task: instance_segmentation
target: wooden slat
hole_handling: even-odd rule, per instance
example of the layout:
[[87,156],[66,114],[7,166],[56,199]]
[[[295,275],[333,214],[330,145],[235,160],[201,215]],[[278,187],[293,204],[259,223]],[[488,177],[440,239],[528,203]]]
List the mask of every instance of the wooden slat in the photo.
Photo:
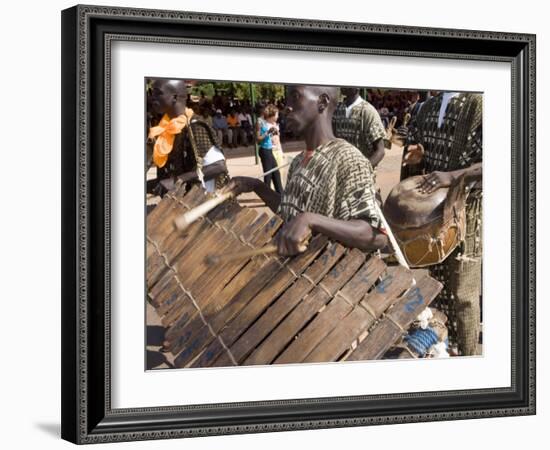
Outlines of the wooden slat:
[[[230,204],[225,204],[209,212],[209,220],[200,220],[192,224],[185,235],[176,234],[174,238],[175,242],[171,245],[177,247],[176,250],[165,249],[167,258],[170,265],[174,265],[175,259],[172,255],[174,252],[178,252],[177,259],[185,258],[188,253],[192,251],[192,247],[196,244],[195,236],[206,234],[212,227],[212,223],[222,218],[229,208]],[[147,263],[147,279],[149,292],[152,292],[156,284],[160,283],[164,278],[169,269],[163,256],[156,252],[156,261],[148,258]]]
[[[289,260],[280,268],[276,262],[273,268],[266,265],[260,274],[260,278],[253,279],[219,314],[214,317],[212,322],[213,326],[221,328],[224,324],[228,324],[219,335],[226,345],[231,345],[272,302],[278,296],[294,281],[294,273],[299,275],[306,269],[322,250],[326,243],[326,238],[318,236],[313,239],[305,252]],[[217,338],[192,365],[202,367],[213,364],[220,355],[226,356],[226,352]],[[229,312],[234,319],[229,323],[226,319]],[[180,362],[179,357],[175,361],[176,365]],[[271,271],[276,275],[269,276]],[[247,300],[246,304],[239,299]]]
[[[319,247],[315,253],[310,253],[308,258],[303,258],[297,257],[289,261],[286,265],[290,270],[282,272],[282,276],[277,277],[273,282],[242,310],[240,314],[223,330],[222,335],[223,340],[227,346],[232,345],[269,306],[271,303],[293,283],[298,279],[295,275],[299,276],[315,259],[323,247]],[[213,365],[216,366],[225,366],[232,363],[227,352],[223,352]]]
[[[171,208],[177,201],[177,199],[185,196],[185,185],[182,185],[175,189],[173,193],[171,192],[172,195],[165,195],[151,212],[147,216],[146,221],[146,225],[148,230],[154,229],[163,218],[165,217],[167,210]],[[188,194],[199,189],[199,186],[193,186],[188,193]]]
[[[197,253],[202,256],[202,258],[192,255],[184,261],[189,261],[189,264],[196,264],[195,270],[188,270],[186,275],[181,273],[182,263],[176,265],[178,271],[177,275],[183,288],[190,293],[194,301],[183,301],[178,304],[163,317],[163,323],[166,327],[173,323],[182,315],[186,314],[191,315],[196,309],[201,307],[197,299],[197,294],[203,287],[195,283],[202,273],[207,278],[213,278],[217,272],[217,267],[208,265],[205,261],[204,258],[209,252],[208,248],[213,248],[212,244],[218,236],[223,236],[217,248],[221,251],[226,251],[244,246],[240,241],[231,234],[222,230],[214,229],[211,236],[204,238],[205,249],[197,249]],[[231,229],[237,236],[250,224],[250,219],[257,214],[253,211],[247,210],[242,210],[237,213],[232,224]]]
[[380,322],[346,359],[349,360],[369,360],[381,358],[384,354],[403,333],[420,313],[429,305],[442,288],[442,284],[430,277],[426,276],[417,282],[416,286],[410,289],[386,312],[386,316]]
[[[217,332],[253,298],[261,287],[262,283],[267,283],[269,279],[273,277],[281,267],[275,258],[267,258],[262,255],[251,259],[227,285],[221,291],[212,295],[212,301],[207,302],[204,306],[203,315],[210,324],[213,330]],[[174,325],[167,330],[166,337],[169,347],[176,354],[185,347],[185,354],[180,355],[180,361],[190,361],[207,345],[211,342],[214,337],[209,329],[205,327],[202,319],[198,315],[189,319],[189,323],[178,320]],[[257,235],[253,241],[256,245],[264,245],[268,236],[273,235],[282,223],[281,219],[275,216],[271,218],[265,228]]]
[[[244,259],[217,263],[212,266],[214,270],[210,271],[206,271],[193,283],[192,290],[197,292],[196,298],[203,308],[207,301],[211,299],[214,294],[220,291],[248,261],[249,257]],[[249,245],[237,240],[231,242],[229,246],[215,251],[216,254],[234,254],[239,252],[261,247],[272,237],[272,230],[268,215],[264,213],[254,221],[240,233],[240,238]],[[253,210],[249,210],[252,214],[256,214]]]
[[373,285],[386,268],[385,264],[378,257],[374,256],[369,259],[358,271],[346,285],[335,295],[334,299],[330,302],[300,334],[290,345],[278,359],[278,363],[290,363],[302,361],[334,328],[338,327],[342,320],[357,304]]
[[[168,220],[172,227],[166,230],[167,235],[159,239],[156,244],[167,259],[171,264],[180,252],[182,252],[188,243],[192,241],[195,235],[208,224],[208,220],[202,219],[194,223],[183,233],[175,229],[173,225],[174,219],[179,215],[200,204],[207,196],[198,189],[196,189],[187,194],[183,199],[179,199],[181,207],[177,214],[170,216]],[[147,262],[147,271],[148,277],[152,285],[159,277],[156,273],[157,268],[154,264],[156,260],[150,261],[148,257]],[[156,251],[154,255],[158,258],[158,254]],[[211,212],[211,216],[217,213]]]
[[211,223],[221,217],[229,205],[224,205],[224,207],[219,207],[212,211],[207,215],[207,219],[202,219],[194,223],[188,228],[184,234],[176,230],[172,231],[168,238],[156,245],[160,248],[161,255],[157,250],[151,257],[147,258],[147,278],[149,290],[163,277],[168,269],[166,262],[167,259],[169,265],[173,265],[177,258],[183,257],[195,240],[195,236],[206,234],[211,227]]
[[282,296],[272,305],[268,309],[231,347],[231,351],[235,359],[240,363],[280,322],[316,285],[341,257],[345,253],[345,248],[338,244],[330,244],[323,253],[298,279],[290,288],[286,290]]
[[212,227],[211,231],[204,236],[199,236],[199,239],[194,239],[198,242],[193,251],[187,254],[186,258],[179,259],[175,266],[179,276],[185,286],[190,286],[193,281],[205,270],[213,269],[207,265],[205,261],[206,256],[217,249],[223,249],[234,239],[229,230],[239,234],[242,230],[250,221],[249,210],[244,210],[235,204],[230,205],[226,216],[217,221],[218,227]]
[[[206,270],[189,286],[184,286],[188,291],[192,293],[196,305],[187,301],[177,304],[177,306],[166,314],[162,319],[165,326],[171,326],[177,322],[179,323],[178,327],[171,332],[166,334],[166,338],[168,342],[175,338],[174,331],[181,328],[198,313],[196,306],[202,310],[207,302],[209,293],[212,293],[222,289],[227,282],[241,266],[244,262],[236,262],[232,265],[207,266]],[[265,214],[260,216],[254,221],[241,230],[241,225],[246,223],[250,218],[257,214],[253,211],[244,211],[237,220],[235,230],[243,233],[235,233],[248,243],[259,232],[258,227],[264,227],[269,218]],[[220,251],[227,252],[237,251],[249,248],[232,235],[228,235],[223,245],[219,247]]]
[[332,297],[355,273],[365,260],[365,254],[355,249],[349,252],[322,280],[317,287],[297,305],[295,309],[287,316],[251,355],[247,361],[251,364],[270,364],[285,347],[288,343],[300,330]]
[[[219,333],[227,321],[229,321],[257,295],[264,285],[274,278],[281,269],[276,257],[272,257],[267,260],[263,257],[257,257],[252,259],[252,265],[264,269],[257,273],[255,277],[248,278],[248,283],[243,287],[219,310],[205,316],[215,333]],[[182,349],[176,359],[176,367],[184,367],[202,351],[201,357],[204,361],[197,363],[196,367],[201,367],[211,362],[223,349],[222,345],[205,325],[200,318],[196,317],[190,323],[185,325],[186,331],[177,336],[177,342],[172,343],[171,347],[175,355]],[[179,326],[178,322],[169,331]]]
[[[197,264],[202,264],[209,249],[205,247],[206,240],[210,243],[223,239],[225,232],[215,227],[211,227],[206,239],[201,239],[194,239],[192,244],[186,253],[185,258],[180,258],[174,266],[177,273],[182,281],[187,283],[189,274],[196,268]],[[223,211],[223,215],[215,222],[224,227],[230,227],[241,208],[234,204],[222,205]],[[172,273],[167,273],[164,277],[155,284],[150,291],[150,296],[154,298],[162,294],[165,285],[172,276]]]
[[[343,318],[339,321],[337,326],[326,336],[304,360],[304,362],[321,362],[336,361],[362,333],[366,331],[374,322],[396,299],[402,293],[411,286],[413,278],[411,271],[399,266],[390,270],[373,291],[366,295],[364,299]],[[369,305],[365,308],[361,305]],[[326,313],[325,309],[322,314]]]
[[[229,300],[247,284],[257,273],[258,268],[268,260],[262,256],[246,262],[245,266],[226,286],[222,286],[221,292],[216,292],[211,295],[216,295],[211,302],[205,302],[203,312],[204,316],[210,320],[225,304]],[[282,222],[278,217],[272,217],[268,222],[251,240],[252,245],[257,247],[265,245],[269,239],[276,231]],[[186,324],[178,323],[167,330],[166,335],[167,339],[172,340],[181,332],[181,327]],[[202,320],[197,320],[197,326],[202,327]],[[259,261],[262,264],[254,264]]]
[[151,302],[159,316],[162,317],[180,301],[181,295],[183,292],[181,288],[174,278],[172,277],[170,284],[166,287],[161,296],[156,297],[158,298],[151,299]]
[[156,223],[148,220],[146,231],[148,237],[160,243],[164,239],[174,230],[173,220],[179,215],[185,212],[190,208],[194,207],[208,197],[201,188],[196,188],[180,199],[170,195],[168,195],[160,202],[170,201],[170,206],[168,209],[164,210],[162,215]]
[[[163,197],[159,203],[147,217],[146,224],[146,234],[148,237],[156,242],[161,240],[165,237],[161,233],[156,231],[169,216],[173,217],[185,211],[185,209],[181,203],[181,198],[184,194],[184,188],[183,186],[172,193],[172,192]],[[146,255],[147,259],[156,254],[154,246],[148,241],[147,244],[147,251]],[[198,195],[200,189],[195,185],[187,195],[194,197]]]
[[[172,303],[167,309],[163,306],[165,302],[173,298],[171,291],[167,287],[174,282],[172,280],[175,275],[174,271],[177,267],[176,263],[171,269],[166,266],[166,270],[162,278],[154,285],[149,289],[149,295],[154,305],[158,308],[162,308],[162,314],[166,315],[171,308],[182,305],[182,302]],[[165,315],[163,318],[163,323],[166,327],[170,324]],[[181,282],[182,279],[181,275],[178,272],[178,278]],[[192,257],[184,258],[191,262]]]

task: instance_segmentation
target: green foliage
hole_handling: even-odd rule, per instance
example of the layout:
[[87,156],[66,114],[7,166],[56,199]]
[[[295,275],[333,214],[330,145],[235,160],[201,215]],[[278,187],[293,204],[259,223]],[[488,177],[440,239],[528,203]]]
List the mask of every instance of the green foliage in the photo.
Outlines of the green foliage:
[[284,97],[285,86],[280,84],[262,83],[230,82],[202,82],[202,81],[191,87],[190,92],[193,95],[200,96],[203,92],[207,98],[212,98],[216,91],[220,91],[224,94],[240,100],[250,100],[251,91],[250,86],[252,85],[254,97],[256,101],[263,100],[279,99]]

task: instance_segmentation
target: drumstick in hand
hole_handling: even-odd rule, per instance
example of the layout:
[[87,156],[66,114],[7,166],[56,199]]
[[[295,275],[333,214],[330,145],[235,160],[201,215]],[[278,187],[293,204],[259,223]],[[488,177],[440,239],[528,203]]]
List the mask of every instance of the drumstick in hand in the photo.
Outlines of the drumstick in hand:
[[[210,199],[181,215],[174,220],[174,227],[180,232],[185,230],[193,223],[200,218],[205,216],[209,212],[229,199],[235,196],[233,192],[229,191],[228,192],[218,193],[215,197]],[[263,176],[281,169],[291,164],[289,163],[279,166],[267,171],[255,178],[261,179]]]
[[[222,254],[210,254],[205,257],[205,262],[210,265],[216,264],[233,260],[253,258],[252,257],[260,255],[265,255],[277,253],[278,247],[276,244],[271,244],[266,246],[255,249],[240,251],[242,252],[234,252]],[[299,246],[299,253],[306,251],[308,241],[311,237],[311,233],[309,233]]]

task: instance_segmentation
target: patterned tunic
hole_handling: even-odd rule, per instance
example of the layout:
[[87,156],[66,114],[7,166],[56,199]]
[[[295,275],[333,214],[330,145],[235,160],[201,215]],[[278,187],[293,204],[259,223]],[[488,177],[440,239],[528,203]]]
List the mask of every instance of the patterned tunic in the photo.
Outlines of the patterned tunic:
[[344,103],[339,104],[333,116],[333,129],[335,136],[344,139],[359,149],[363,155],[370,159],[374,152],[373,144],[378,140],[386,137],[385,128],[377,111],[368,101],[364,100],[352,108],[350,116],[346,118],[346,107]]
[[478,94],[461,93],[450,99],[445,112],[444,120],[441,127],[438,127],[439,112],[442,104],[442,94],[432,98],[421,107],[414,124],[409,130],[408,144],[420,143],[424,146],[425,152],[423,167],[426,173],[437,171],[451,171],[465,168],[482,161],[482,96]]
[[[466,235],[460,246],[442,263],[430,267],[430,274],[443,283],[443,289],[434,302],[434,306],[440,308],[448,315],[449,340],[451,344],[457,344],[461,355],[480,355],[478,344],[480,328],[480,315],[482,236],[482,193],[480,183],[469,194],[466,204]],[[478,94],[461,93],[449,100],[441,127],[437,126],[442,102],[442,95],[431,98],[420,109],[414,126],[410,130],[408,144],[421,143],[425,150],[422,167],[406,167],[402,172],[402,179],[419,173],[419,169],[426,174],[435,171],[452,171],[465,168],[482,161],[482,97]]]
[[[221,150],[222,148],[215,132],[206,122],[193,118],[189,127],[184,129],[180,134],[176,135],[173,148],[165,166],[157,169],[157,177],[159,180],[169,178],[180,175],[184,173],[196,170],[198,165],[202,167],[202,159],[211,147],[215,146]],[[216,179],[216,187],[218,188],[226,184],[229,177],[225,174],[220,174]],[[198,157],[198,162],[196,156]]]
[[304,153],[297,155],[291,164],[288,174],[288,180],[279,206],[278,213],[284,221],[288,221],[302,212],[312,212],[340,220],[361,219],[365,220],[376,228],[381,228],[381,221],[375,206],[375,193],[373,177],[373,169],[369,161],[352,145],[342,139],[335,139],[317,148],[304,168],[303,163]]

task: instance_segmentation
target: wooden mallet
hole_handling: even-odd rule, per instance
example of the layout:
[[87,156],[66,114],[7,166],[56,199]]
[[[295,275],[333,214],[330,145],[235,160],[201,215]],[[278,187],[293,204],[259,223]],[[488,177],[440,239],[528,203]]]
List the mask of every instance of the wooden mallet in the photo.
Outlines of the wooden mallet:
[[[251,258],[255,256],[277,253],[278,247],[276,244],[270,244],[260,248],[222,254],[210,254],[205,257],[205,262],[209,265],[217,264],[222,262],[226,262],[234,260]],[[308,242],[311,237],[311,232],[309,232],[307,236],[303,239],[298,248],[300,253],[306,251]]]
[[[221,204],[236,196],[232,191],[221,193],[217,193],[216,196],[206,201],[200,205],[192,209],[181,215],[174,220],[174,226],[178,231],[182,232],[188,228],[193,223]],[[256,177],[258,179],[268,174],[281,169],[289,165],[291,163],[288,163],[272,169]]]

